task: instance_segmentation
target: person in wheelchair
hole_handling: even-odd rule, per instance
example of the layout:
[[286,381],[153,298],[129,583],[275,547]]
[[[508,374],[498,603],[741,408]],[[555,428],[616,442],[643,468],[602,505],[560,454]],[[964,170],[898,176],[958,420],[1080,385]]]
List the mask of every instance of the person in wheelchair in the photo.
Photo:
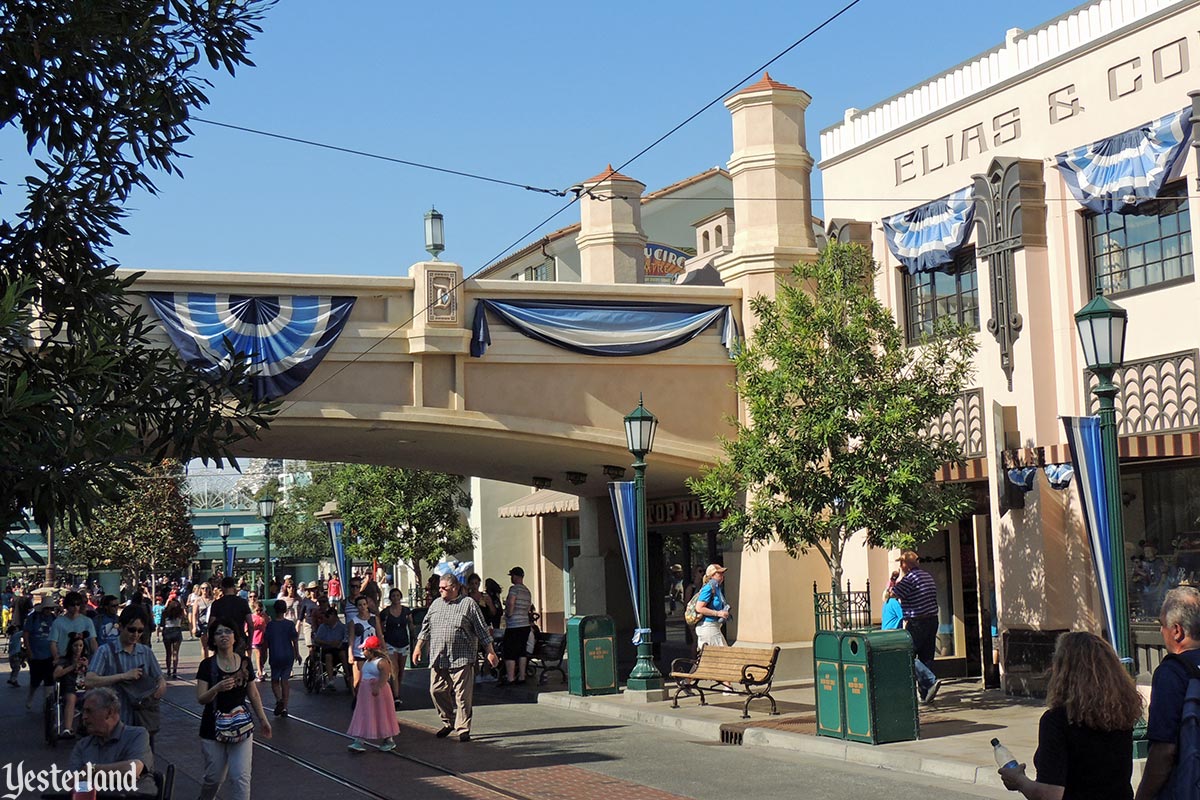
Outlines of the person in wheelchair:
[[62,710],[61,720],[58,721],[60,738],[72,738],[78,733],[76,715],[77,707],[81,706],[85,690],[85,678],[87,674],[89,659],[86,635],[70,634],[65,652],[60,658],[54,669],[53,677],[57,683]]
[[341,666],[347,689],[352,689],[352,674],[349,663],[348,649],[349,643],[347,626],[340,621],[337,609],[331,606],[326,613],[324,622],[317,628],[313,636],[313,641],[325,670],[323,688],[332,689],[337,667]]

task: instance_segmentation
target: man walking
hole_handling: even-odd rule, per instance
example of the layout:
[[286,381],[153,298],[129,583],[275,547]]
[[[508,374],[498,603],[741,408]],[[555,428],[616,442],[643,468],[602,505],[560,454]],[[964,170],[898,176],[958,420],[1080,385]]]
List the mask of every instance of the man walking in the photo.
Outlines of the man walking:
[[433,703],[443,722],[443,727],[436,734],[438,738],[445,738],[453,734],[459,742],[470,741],[470,731],[476,657],[482,642],[490,666],[494,668],[500,663],[489,630],[476,603],[462,594],[461,585],[454,575],[441,576],[439,584],[439,596],[430,606],[424,619],[413,654],[413,661],[418,663],[427,644],[430,652],[430,691]]
[[[1191,679],[1200,680],[1200,589],[1182,585],[1166,593],[1159,618],[1164,644],[1169,653],[1153,674],[1147,733],[1150,743],[1148,757],[1135,800],[1153,800],[1165,789],[1183,789],[1170,786],[1180,750],[1180,734],[1186,695]],[[1186,791],[1167,791],[1163,797],[1195,796]]]
[[56,603],[48,595],[39,604],[35,613],[28,614],[23,624],[23,649],[28,655],[30,681],[25,710],[31,710],[35,693],[39,686],[45,685],[48,692],[53,683],[53,674],[54,660],[52,650],[52,627],[55,620]]
[[73,590],[65,595],[63,601],[65,613],[54,620],[51,629],[51,654],[56,664],[60,657],[67,653],[69,640],[73,636],[81,636],[84,640],[87,654],[91,655],[97,649],[97,640],[94,622],[82,612],[85,602],[84,595]]
[[[904,623],[913,641],[916,658],[932,672],[934,665],[934,657],[939,618],[937,587],[932,575],[918,566],[920,558],[915,551],[905,550],[900,554],[899,563],[901,578],[890,588],[902,606]],[[940,688],[940,681],[934,680],[931,684],[919,687],[920,700],[926,703],[931,702]]]

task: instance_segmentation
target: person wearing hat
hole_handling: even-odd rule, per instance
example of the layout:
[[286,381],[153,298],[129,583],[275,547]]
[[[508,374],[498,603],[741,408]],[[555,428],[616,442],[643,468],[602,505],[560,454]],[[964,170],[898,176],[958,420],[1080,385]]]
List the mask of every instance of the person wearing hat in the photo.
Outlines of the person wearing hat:
[[695,609],[701,616],[701,621],[696,627],[697,643],[700,648],[705,646],[722,647],[728,646],[721,629],[723,624],[731,617],[731,608],[726,601],[722,588],[727,568],[718,564],[712,563],[706,568],[704,576],[705,583],[698,595]]
[[48,692],[53,683],[52,627],[56,617],[56,602],[47,594],[37,606],[36,612],[27,616],[23,626],[23,650],[29,654],[28,661],[30,680],[26,705],[26,710],[31,709],[35,692],[39,686],[45,685]]
[[363,643],[364,660],[362,668],[358,695],[348,733],[354,739],[347,749],[357,753],[366,752],[365,740],[382,740],[379,749],[384,752],[394,750],[396,746],[393,737],[400,733],[390,683],[392,664],[380,637],[373,635],[366,638]]
[[524,569],[516,565],[508,573],[512,583],[505,601],[505,632],[501,642],[502,652],[505,665],[506,684],[517,682],[524,683],[527,678],[527,647],[532,627],[532,597],[530,591],[524,584]]

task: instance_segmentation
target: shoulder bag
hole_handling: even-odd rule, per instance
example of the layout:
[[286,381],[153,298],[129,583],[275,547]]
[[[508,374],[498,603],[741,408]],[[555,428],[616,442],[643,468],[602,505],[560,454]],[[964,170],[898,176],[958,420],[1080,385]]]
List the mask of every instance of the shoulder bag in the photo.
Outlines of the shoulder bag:
[[[228,711],[220,711],[216,705],[216,697],[213,698],[213,705],[215,720],[215,740],[220,743],[235,744],[248,740],[253,733],[254,725],[250,711],[245,704],[241,704]],[[217,656],[214,654],[212,664],[213,686],[220,682],[221,674]]]

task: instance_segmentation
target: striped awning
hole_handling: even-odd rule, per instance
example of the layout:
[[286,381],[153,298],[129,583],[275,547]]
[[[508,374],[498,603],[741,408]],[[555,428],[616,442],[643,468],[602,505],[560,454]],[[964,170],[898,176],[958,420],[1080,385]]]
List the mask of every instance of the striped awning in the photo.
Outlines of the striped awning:
[[578,496],[543,488],[499,508],[498,513],[499,518],[518,518],[563,513],[577,513],[579,509],[579,500]]
[[954,261],[955,253],[969,240],[975,211],[975,200],[972,187],[968,186],[941,198],[884,219],[885,238],[890,250],[911,274],[936,270]]
[[1081,204],[1097,213],[1130,212],[1141,202],[1157,197],[1164,184],[1176,176],[1183,163],[1192,128],[1190,106],[1119,134],[1071,150],[1056,156],[1057,166],[1072,193]]

